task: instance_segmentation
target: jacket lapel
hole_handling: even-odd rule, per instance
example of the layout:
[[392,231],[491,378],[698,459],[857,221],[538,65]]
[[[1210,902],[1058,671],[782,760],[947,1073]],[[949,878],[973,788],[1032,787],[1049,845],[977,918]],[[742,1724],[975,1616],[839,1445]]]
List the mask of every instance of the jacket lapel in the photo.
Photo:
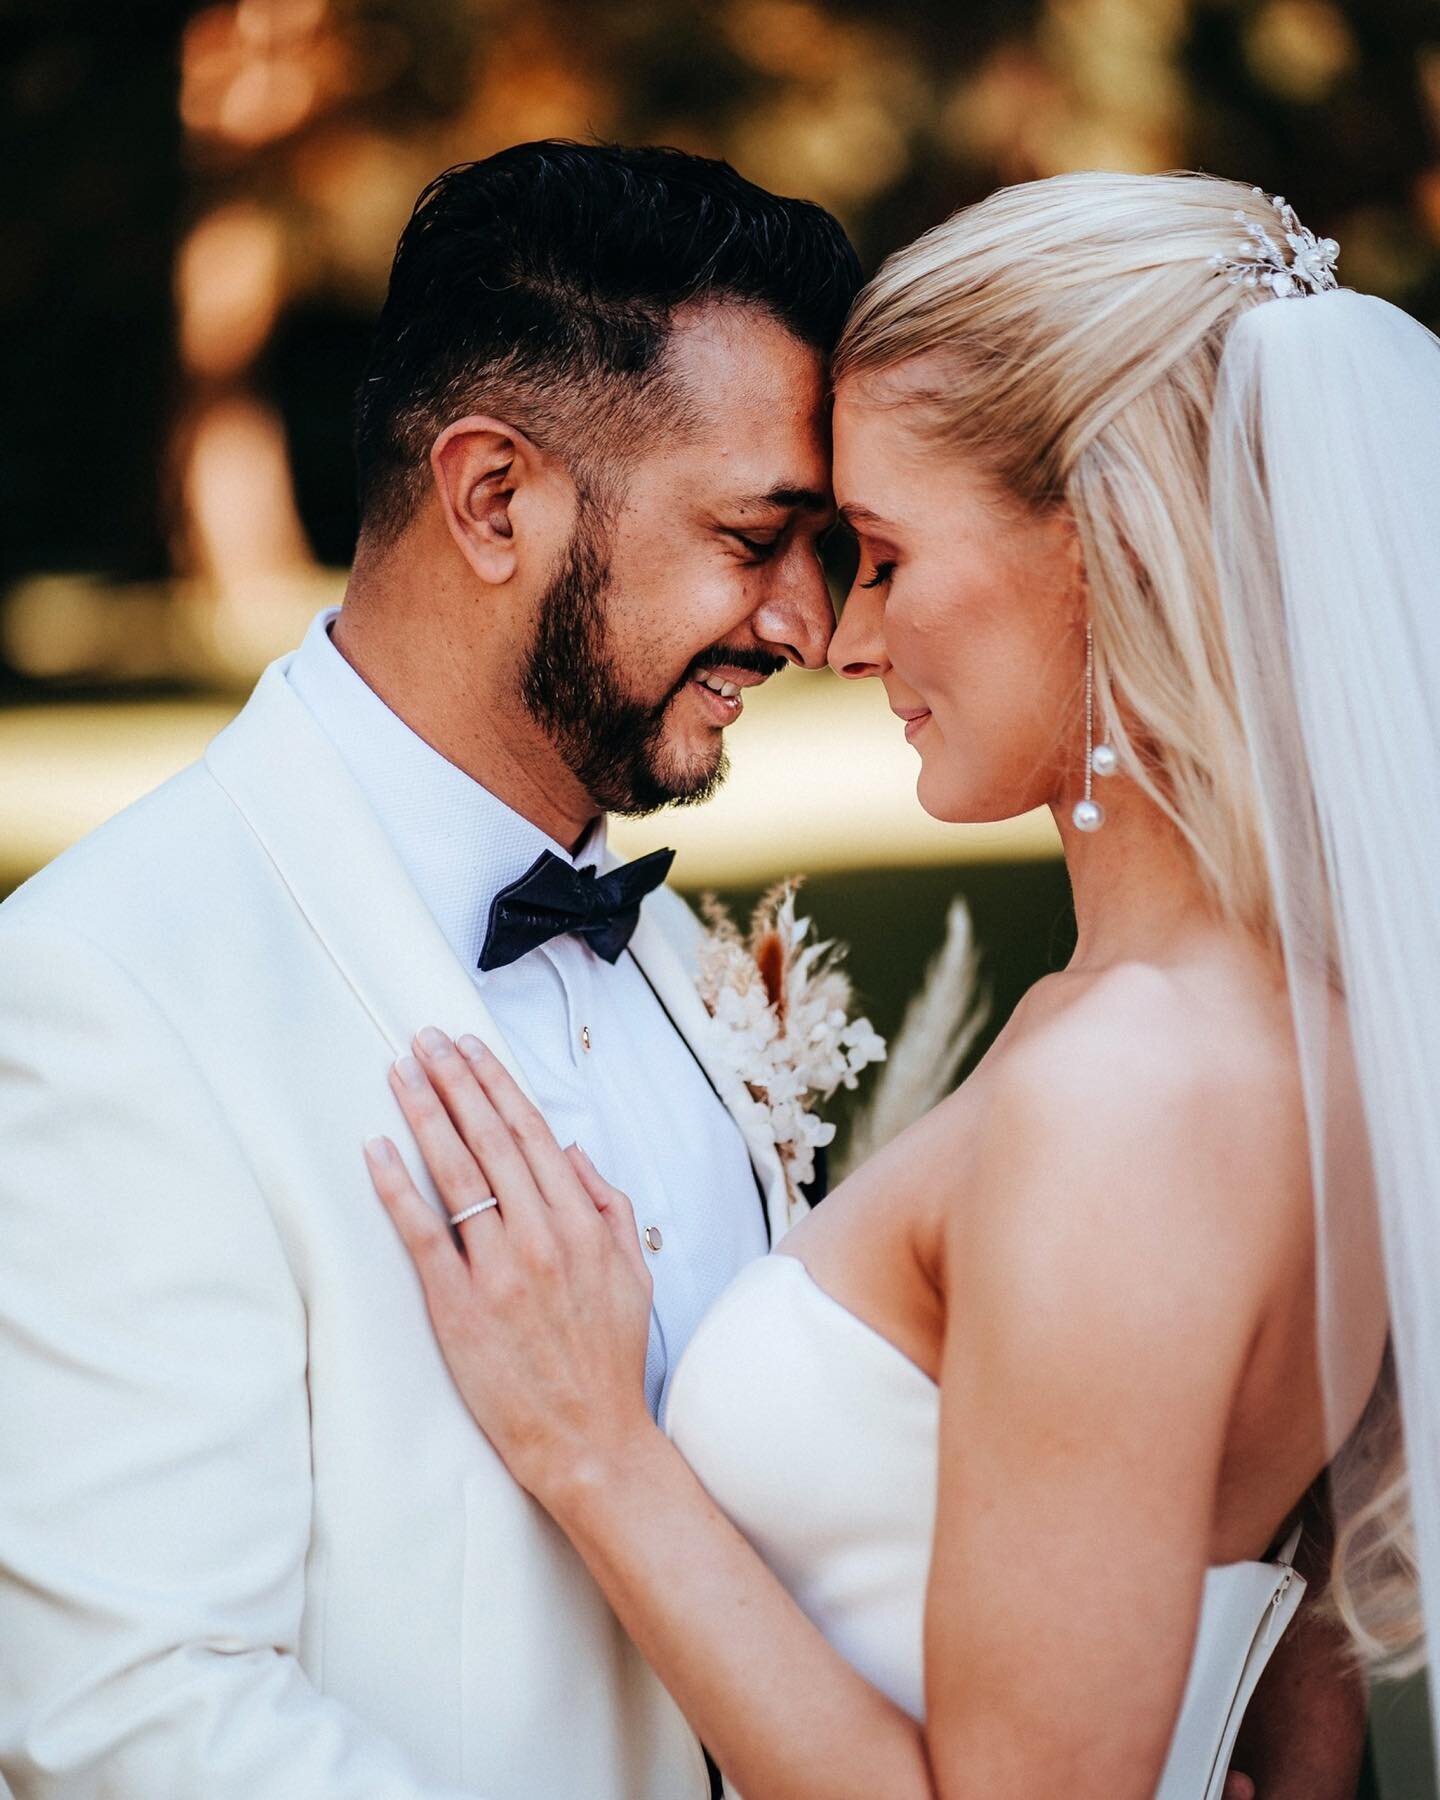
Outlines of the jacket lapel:
[[408,878],[381,827],[338,753],[285,678],[288,656],[268,667],[239,717],[212,742],[204,759],[213,776],[247,820],[295,902],[397,1056],[406,1052],[417,1028],[432,1023],[453,1036],[470,1030],[490,1047],[528,1093],[528,1084],[475,986]]
[[[772,1247],[778,1243],[803,1208],[792,1206],[784,1173],[774,1142],[748,1118],[742,1079],[717,1053],[713,1023],[699,995],[690,963],[661,923],[661,909],[668,898],[657,894],[646,902],[629,948],[670,1018],[690,1048],[743,1135],[761,1190]],[[672,895],[668,899],[671,904],[682,904]]]
[[[433,1023],[453,1037],[470,1030],[493,1050],[527,1093],[534,1094],[475,986],[413,886],[343,760],[285,678],[288,656],[268,667],[242,712],[211,744],[204,758],[211,773],[246,819],[299,908],[396,1056],[405,1053],[417,1028]],[[745,1116],[743,1083],[716,1053],[712,1023],[701,1000],[685,954],[661,921],[662,907],[684,905],[661,892],[645,902],[630,948],[649,983],[742,1131],[759,1182],[772,1244],[777,1243],[804,1205],[793,1206],[774,1143]]]

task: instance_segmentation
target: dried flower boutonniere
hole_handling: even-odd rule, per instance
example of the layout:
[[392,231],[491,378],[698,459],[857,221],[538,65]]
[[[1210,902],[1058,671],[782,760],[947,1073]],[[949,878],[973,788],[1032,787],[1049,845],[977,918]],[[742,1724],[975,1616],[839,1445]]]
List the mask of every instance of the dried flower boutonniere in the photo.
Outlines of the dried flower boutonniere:
[[714,898],[707,898],[702,907],[709,929],[698,957],[700,995],[720,1032],[723,1055],[743,1082],[749,1121],[774,1142],[784,1171],[791,1219],[801,1204],[800,1190],[814,1178],[815,1150],[832,1142],[836,1128],[812,1110],[842,1087],[854,1090],[861,1070],[885,1059],[886,1045],[867,1019],[849,1019],[853,995],[849,978],[840,965],[843,953],[833,942],[807,942],[812,922],[795,917],[797,881],[787,881],[770,890],[757,906],[746,938]]

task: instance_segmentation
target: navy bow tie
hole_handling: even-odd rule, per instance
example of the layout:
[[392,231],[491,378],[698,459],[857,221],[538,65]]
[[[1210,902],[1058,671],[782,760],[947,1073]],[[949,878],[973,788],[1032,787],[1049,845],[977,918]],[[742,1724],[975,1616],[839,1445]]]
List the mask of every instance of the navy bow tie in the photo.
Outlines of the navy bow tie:
[[577,867],[546,850],[523,876],[500,891],[493,900],[487,932],[478,967],[482,972],[504,967],[533,949],[562,934],[581,936],[599,956],[613,965],[627,946],[638,922],[642,900],[666,880],[676,852],[664,848],[600,876],[594,866]]

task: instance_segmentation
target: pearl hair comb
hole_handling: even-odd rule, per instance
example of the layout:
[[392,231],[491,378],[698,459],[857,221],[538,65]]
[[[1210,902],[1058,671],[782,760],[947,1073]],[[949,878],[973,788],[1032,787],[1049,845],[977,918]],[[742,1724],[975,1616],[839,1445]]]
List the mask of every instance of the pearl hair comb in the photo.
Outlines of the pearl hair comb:
[[[1334,238],[1319,239],[1300,223],[1293,208],[1281,196],[1268,197],[1279,218],[1284,246],[1262,225],[1249,219],[1243,211],[1235,211],[1235,220],[1246,227],[1246,239],[1239,244],[1234,259],[1218,254],[1211,258],[1212,267],[1233,285],[1253,288],[1267,286],[1276,297],[1303,297],[1339,287],[1335,270],[1340,248]],[[1267,198],[1262,188],[1252,190],[1258,197]]]

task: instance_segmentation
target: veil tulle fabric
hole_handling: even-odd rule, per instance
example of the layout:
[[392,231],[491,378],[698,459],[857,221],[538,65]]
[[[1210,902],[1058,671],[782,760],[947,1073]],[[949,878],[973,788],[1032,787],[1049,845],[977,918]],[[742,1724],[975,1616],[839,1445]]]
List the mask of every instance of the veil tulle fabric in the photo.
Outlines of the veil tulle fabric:
[[[1440,340],[1384,300],[1342,290],[1250,307],[1230,330],[1221,365],[1212,438],[1212,506],[1222,598],[1251,752],[1304,1073],[1316,1191],[1320,1342],[1331,1421],[1341,1419],[1356,1338],[1343,1300],[1377,1214],[1415,1536],[1388,1532],[1383,1517],[1368,1527],[1380,1545],[1375,1586],[1403,1598],[1417,1561],[1426,1639],[1440,1644]],[[1369,1157],[1336,1117],[1338,1056],[1353,1057]],[[1342,1532],[1376,1488],[1373,1460],[1365,1493],[1345,1484],[1345,1457],[1338,1458],[1334,1500]],[[1374,1649],[1387,1645],[1382,1592]],[[1336,1011],[1348,1017],[1348,1041],[1334,1030]]]

